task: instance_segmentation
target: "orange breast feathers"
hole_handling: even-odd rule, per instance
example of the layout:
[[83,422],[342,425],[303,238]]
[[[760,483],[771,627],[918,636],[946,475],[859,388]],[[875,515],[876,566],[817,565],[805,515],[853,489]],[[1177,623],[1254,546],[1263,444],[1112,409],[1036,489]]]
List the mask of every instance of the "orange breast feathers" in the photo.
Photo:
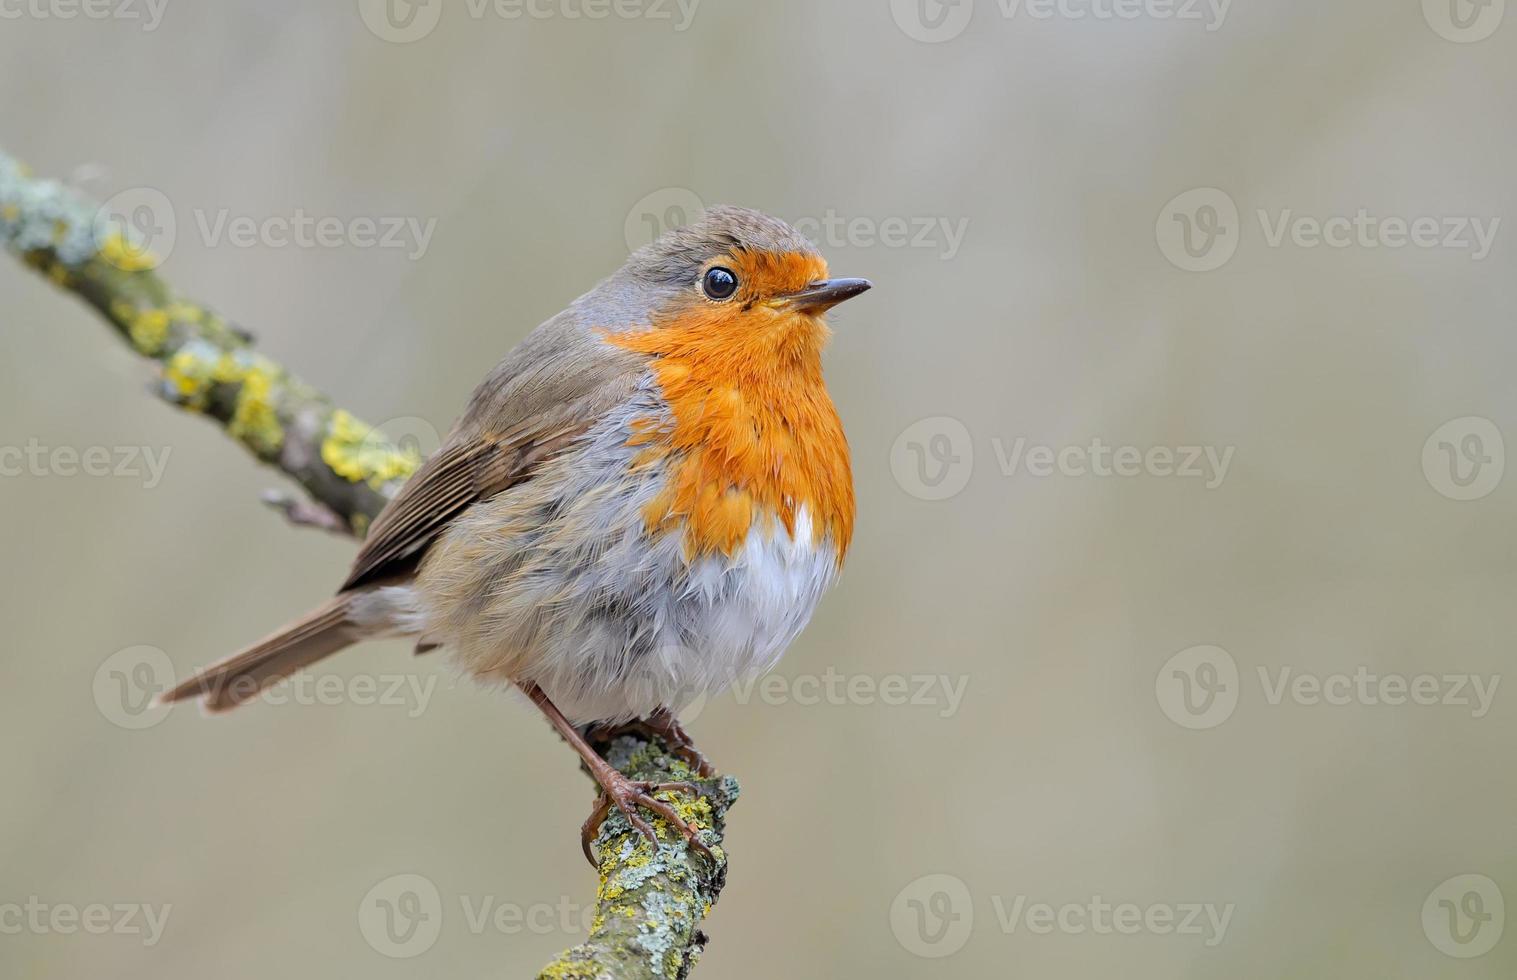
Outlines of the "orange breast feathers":
[[650,329],[607,336],[611,343],[652,357],[651,370],[670,408],[672,419],[636,419],[629,445],[639,447],[634,466],[668,465],[669,484],[643,511],[650,533],[685,532],[686,557],[737,554],[758,517],[762,528],[781,526],[794,536],[799,509],[805,506],[815,544],[830,537],[841,565],[853,533],[854,499],[849,452],[842,425],[822,379],[821,352],[831,334],[821,317],[791,310],[772,299],[826,277],[826,264],[817,256],[738,252],[718,262],[735,270],[742,286],[731,302],[710,302],[694,294],[655,316]]

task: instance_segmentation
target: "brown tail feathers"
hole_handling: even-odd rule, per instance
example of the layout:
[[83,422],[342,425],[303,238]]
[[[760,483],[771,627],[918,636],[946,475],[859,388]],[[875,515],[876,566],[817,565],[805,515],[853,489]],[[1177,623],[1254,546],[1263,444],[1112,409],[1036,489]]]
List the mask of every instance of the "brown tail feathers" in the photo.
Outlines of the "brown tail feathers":
[[161,700],[168,703],[205,696],[207,710],[214,712],[227,711],[251,699],[276,682],[369,636],[373,631],[352,621],[350,614],[354,593],[345,593],[335,597],[303,617],[285,626],[273,634],[206,669],[164,695]]

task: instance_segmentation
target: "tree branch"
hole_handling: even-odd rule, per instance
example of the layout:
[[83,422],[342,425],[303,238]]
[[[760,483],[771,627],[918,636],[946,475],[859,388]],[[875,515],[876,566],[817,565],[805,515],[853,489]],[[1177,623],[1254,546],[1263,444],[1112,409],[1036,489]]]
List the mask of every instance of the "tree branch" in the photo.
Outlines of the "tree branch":
[[[264,498],[295,524],[321,527],[361,538],[386,501],[421,463],[420,455],[395,443],[332,403],[331,399],[255,350],[251,336],[207,307],[178,293],[157,272],[159,261],[135,232],[77,193],[54,181],[36,179],[18,162],[0,152],[0,244],[100,313],[135,351],[158,365],[157,395],[179,408],[206,416],[261,461],[278,469],[304,488],[306,501],[275,491]],[[724,818],[739,792],[731,776],[702,781],[660,741],[624,736],[598,746],[611,764],[634,780],[696,782],[704,794],[694,801],[678,796],[672,802],[718,857],[714,868],[661,820],[653,821],[662,841],[656,849],[613,809],[598,836],[598,911],[587,941],[567,951],[539,975],[554,980],[685,978],[707,940],[699,928],[725,883]]]

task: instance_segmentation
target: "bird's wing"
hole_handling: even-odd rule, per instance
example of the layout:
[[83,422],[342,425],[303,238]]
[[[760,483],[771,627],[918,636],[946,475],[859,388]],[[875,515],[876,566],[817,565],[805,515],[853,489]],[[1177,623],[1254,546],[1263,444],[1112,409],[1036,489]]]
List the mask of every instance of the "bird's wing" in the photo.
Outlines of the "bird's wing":
[[633,392],[646,367],[645,359],[609,346],[562,315],[539,328],[499,366],[475,392],[466,411],[441,449],[425,462],[376,518],[341,590],[409,570],[447,525],[472,505],[531,478],[540,464],[560,453]]

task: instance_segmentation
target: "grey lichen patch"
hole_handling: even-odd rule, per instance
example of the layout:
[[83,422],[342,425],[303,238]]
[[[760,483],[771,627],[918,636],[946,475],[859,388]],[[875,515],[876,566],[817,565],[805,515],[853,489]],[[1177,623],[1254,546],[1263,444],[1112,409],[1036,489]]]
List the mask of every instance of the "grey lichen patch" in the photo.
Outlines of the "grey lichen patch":
[[651,890],[643,896],[642,905],[645,917],[638,925],[638,934],[632,941],[646,953],[649,972],[658,977],[676,977],[683,960],[682,952],[691,932],[690,915],[686,907],[661,890]]
[[19,161],[0,152],[0,237],[8,248],[23,254],[47,253],[65,267],[77,267],[92,259],[99,250],[96,235],[96,211],[72,191],[56,181],[34,179]]

